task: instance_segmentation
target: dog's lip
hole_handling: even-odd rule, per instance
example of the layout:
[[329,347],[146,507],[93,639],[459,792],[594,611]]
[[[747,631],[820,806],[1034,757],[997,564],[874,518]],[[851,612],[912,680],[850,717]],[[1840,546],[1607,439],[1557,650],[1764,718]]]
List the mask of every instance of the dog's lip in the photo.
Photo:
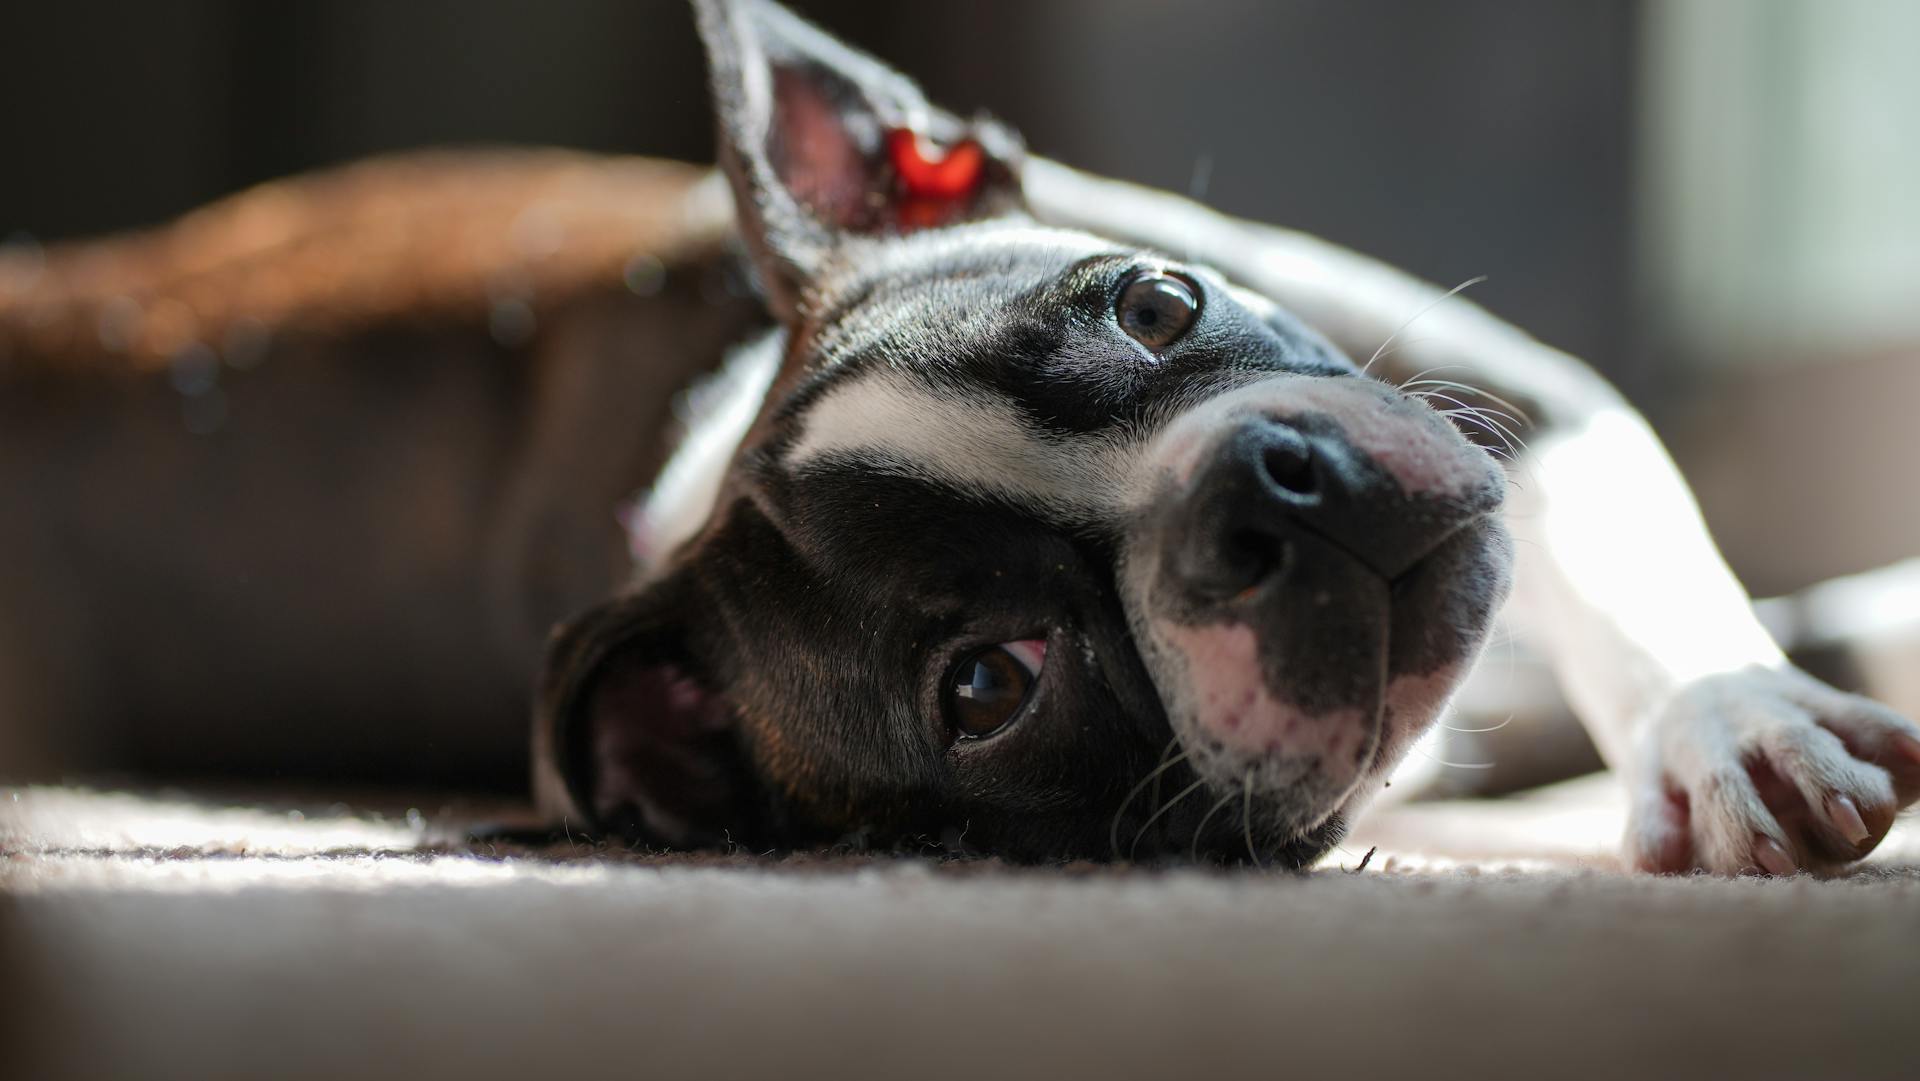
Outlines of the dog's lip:
[[1404,587],[1407,582],[1428,568],[1434,555],[1468,530],[1478,528],[1495,516],[1495,512],[1481,512],[1464,518],[1438,537],[1409,562],[1405,567],[1390,575],[1383,574],[1389,587],[1390,595]]
[[[1395,638],[1412,630],[1399,627],[1400,621],[1407,616],[1403,594],[1415,584],[1423,574],[1431,572],[1435,556],[1454,540],[1470,530],[1482,527],[1498,516],[1490,512],[1465,520],[1389,583],[1389,604],[1386,615],[1388,655],[1390,659]],[[1398,723],[1390,714],[1389,694],[1396,674],[1389,669],[1382,672],[1373,731],[1374,743],[1356,781],[1329,812],[1329,816],[1349,810],[1357,794],[1389,768],[1386,758],[1391,725]],[[1413,726],[1415,739],[1437,722],[1443,713],[1443,708]]]

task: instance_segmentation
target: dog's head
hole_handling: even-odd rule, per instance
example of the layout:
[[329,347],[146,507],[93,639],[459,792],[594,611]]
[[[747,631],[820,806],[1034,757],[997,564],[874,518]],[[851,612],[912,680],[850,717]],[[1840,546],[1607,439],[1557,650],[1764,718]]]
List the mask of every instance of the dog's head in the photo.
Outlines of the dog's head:
[[1019,141],[986,119],[966,123],[927,106],[911,83],[768,4],[700,4],[721,110],[725,168],[778,331],[734,361],[720,404],[658,487],[650,514],[669,543],[634,588],[561,631],[550,652],[537,733],[548,785],[573,812],[609,830],[668,844],[936,841],[1023,858],[1195,851],[1299,864],[1315,859],[1438,712],[1480,645],[1507,583],[1508,543],[1492,517],[1505,490],[1502,472],[1427,405],[1369,377],[1289,315],[1199,265],[1036,224],[1021,211]]

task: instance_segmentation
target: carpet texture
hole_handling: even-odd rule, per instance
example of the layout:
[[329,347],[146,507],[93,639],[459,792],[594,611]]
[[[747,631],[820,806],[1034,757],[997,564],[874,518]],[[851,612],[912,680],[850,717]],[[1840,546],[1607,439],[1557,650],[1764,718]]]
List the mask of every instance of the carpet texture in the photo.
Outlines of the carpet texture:
[[0,789],[0,970],[4,975],[0,1078],[1179,1077],[1229,1072],[1259,1076],[1917,1078],[1920,1059],[1907,1030],[1920,992],[1920,830],[1905,821],[1870,863],[1841,879],[1727,880],[1625,876],[1609,856],[1621,813],[1611,785],[1596,777],[1513,800],[1412,804],[1380,811],[1313,874],[1095,867],[1011,868],[989,861],[849,857],[653,856],[584,844],[537,849],[465,844],[470,822],[512,810],[441,802],[325,806],[40,788]]

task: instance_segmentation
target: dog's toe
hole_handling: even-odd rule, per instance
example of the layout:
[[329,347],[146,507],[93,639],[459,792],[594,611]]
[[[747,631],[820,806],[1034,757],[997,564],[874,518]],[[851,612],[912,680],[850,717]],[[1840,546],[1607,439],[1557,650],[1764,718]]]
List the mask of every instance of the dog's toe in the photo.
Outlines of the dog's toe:
[[1815,716],[1819,726],[1834,735],[1854,759],[1879,767],[1891,779],[1895,806],[1904,806],[1920,799],[1920,725],[1881,703],[1836,690],[1795,671],[1790,693]]
[[1690,810],[1686,793],[1663,777],[1654,777],[1647,783],[1634,786],[1627,837],[1627,861],[1636,870],[1653,873],[1683,873],[1696,867],[1691,834]]
[[1810,714],[1792,723],[1771,727],[1758,734],[1756,754],[1749,762],[1749,769],[1765,801],[1815,863],[1839,863],[1856,859],[1872,850],[1890,829],[1897,804],[1893,782],[1887,771],[1854,756],[1839,737]]
[[1760,871],[1776,875],[1790,875],[1800,868],[1799,850],[1763,798],[1751,775],[1737,764],[1732,768],[1718,770],[1696,780],[1690,802],[1697,859],[1702,867],[1715,873],[1734,874]]

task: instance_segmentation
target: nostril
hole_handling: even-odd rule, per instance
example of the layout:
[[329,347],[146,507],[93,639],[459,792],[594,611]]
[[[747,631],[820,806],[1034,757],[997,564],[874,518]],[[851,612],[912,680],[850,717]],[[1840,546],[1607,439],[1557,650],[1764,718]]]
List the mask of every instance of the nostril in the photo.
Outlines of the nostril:
[[1245,598],[1267,582],[1287,577],[1292,563],[1292,546],[1284,540],[1258,530],[1240,529],[1229,533],[1212,552],[1201,573],[1189,576],[1191,583],[1217,600]]
[[1299,495],[1311,495],[1317,492],[1318,485],[1310,446],[1296,435],[1288,432],[1289,437],[1274,441],[1262,451],[1262,466],[1268,477],[1281,488]]
[[1264,578],[1283,567],[1287,560],[1289,546],[1284,540],[1260,531],[1241,528],[1230,534],[1222,548],[1242,575],[1250,581]]

